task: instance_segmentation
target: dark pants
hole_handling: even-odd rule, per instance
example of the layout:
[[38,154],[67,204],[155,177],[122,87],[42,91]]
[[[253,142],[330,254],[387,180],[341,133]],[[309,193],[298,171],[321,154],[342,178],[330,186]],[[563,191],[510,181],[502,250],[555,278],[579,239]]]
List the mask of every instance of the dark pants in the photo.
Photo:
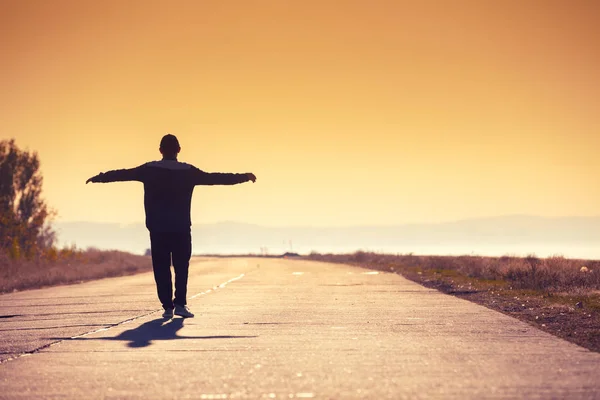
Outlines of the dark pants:
[[[163,308],[167,309],[174,308],[174,305],[186,305],[187,286],[188,276],[189,262],[191,255],[191,232],[150,232],[152,262],[159,300],[161,301]],[[175,276],[175,297],[173,300],[173,292],[171,270],[171,259],[174,268]]]

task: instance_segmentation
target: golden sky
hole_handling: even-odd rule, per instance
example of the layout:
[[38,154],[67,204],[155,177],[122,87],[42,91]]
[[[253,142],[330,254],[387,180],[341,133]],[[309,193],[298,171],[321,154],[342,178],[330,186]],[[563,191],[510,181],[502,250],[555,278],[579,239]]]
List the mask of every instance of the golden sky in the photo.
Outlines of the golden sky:
[[600,1],[473,0],[403,1],[252,0],[176,1],[52,1],[0,0],[0,139],[15,138],[19,146],[37,151],[41,158],[46,200],[58,211],[60,220],[143,222],[141,183],[83,184],[87,178],[101,171],[131,167],[159,158],[158,143],[164,133],[177,134],[183,148],[179,159],[211,172],[255,172],[259,181],[232,187],[200,187],[195,190],[192,220],[198,224],[229,220],[267,225],[331,226],[432,222],[519,213],[549,216],[600,215],[600,23]]

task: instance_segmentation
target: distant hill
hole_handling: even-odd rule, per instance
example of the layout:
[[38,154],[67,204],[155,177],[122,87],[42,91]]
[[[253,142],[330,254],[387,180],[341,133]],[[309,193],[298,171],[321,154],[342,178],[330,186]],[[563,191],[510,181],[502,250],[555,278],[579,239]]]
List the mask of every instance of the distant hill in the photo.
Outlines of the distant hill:
[[[309,227],[269,227],[233,222],[193,225],[193,246],[195,254],[216,254],[250,253],[259,254],[266,249],[269,254],[278,254],[291,251],[305,254],[311,251],[328,252],[345,252],[365,250],[393,253],[438,254],[468,254],[472,253],[485,255],[524,254],[535,253],[540,256],[559,254],[572,257],[600,258],[600,217],[570,217],[550,218],[521,215],[473,219],[434,224],[411,224],[388,226],[364,226],[329,228]],[[103,249],[117,249],[142,254],[149,246],[149,235],[143,224],[122,225],[114,223],[60,222],[55,224],[61,245],[76,244],[79,248],[95,247]]]

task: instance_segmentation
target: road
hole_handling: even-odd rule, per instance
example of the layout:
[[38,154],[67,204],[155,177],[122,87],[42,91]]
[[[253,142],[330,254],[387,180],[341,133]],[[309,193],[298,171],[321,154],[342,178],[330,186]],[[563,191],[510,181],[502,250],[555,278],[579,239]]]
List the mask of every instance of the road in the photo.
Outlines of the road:
[[197,318],[162,320],[151,274],[105,279],[87,283],[0,295],[0,399],[32,398],[102,399],[106,398],[199,399],[293,399],[302,398],[329,399],[409,399],[552,398],[589,399],[600,398],[600,355],[552,336],[505,315],[419,285],[391,273],[379,273],[355,267],[297,260],[250,258],[198,259],[191,266],[188,303]]

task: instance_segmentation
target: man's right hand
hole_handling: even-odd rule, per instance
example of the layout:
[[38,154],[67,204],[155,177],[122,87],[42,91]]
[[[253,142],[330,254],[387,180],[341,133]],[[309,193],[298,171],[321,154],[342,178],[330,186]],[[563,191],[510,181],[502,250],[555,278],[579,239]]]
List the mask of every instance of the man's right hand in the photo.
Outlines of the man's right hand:
[[253,182],[253,184],[256,180],[256,176],[252,173],[248,173],[246,174],[248,179],[248,180]]

